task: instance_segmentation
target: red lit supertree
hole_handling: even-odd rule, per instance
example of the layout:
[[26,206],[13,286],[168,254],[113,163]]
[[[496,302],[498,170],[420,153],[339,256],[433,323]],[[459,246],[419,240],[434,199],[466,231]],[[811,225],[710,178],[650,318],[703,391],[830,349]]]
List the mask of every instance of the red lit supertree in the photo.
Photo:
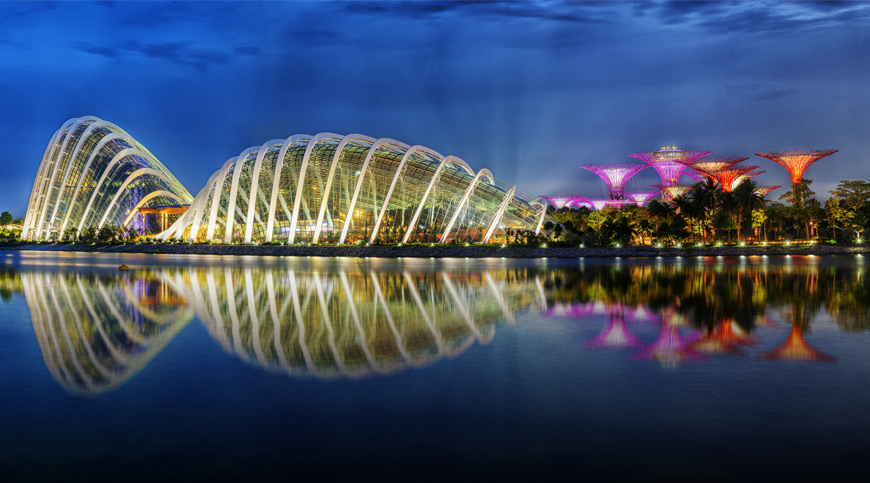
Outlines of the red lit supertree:
[[779,164],[786,168],[790,173],[793,185],[800,183],[803,178],[803,174],[808,167],[820,159],[834,153],[839,151],[836,149],[825,149],[823,150],[797,150],[778,152],[768,152],[756,153],[757,156],[763,157]]
[[735,182],[737,178],[746,175],[746,174],[759,168],[759,166],[734,166],[730,168],[708,173],[712,178],[718,181],[724,193],[731,192],[735,186]]
[[688,165],[691,169],[700,173],[706,178],[715,179],[710,173],[730,168],[736,164],[737,164],[748,159],[748,157],[706,157],[702,160]]
[[584,165],[579,167],[591,171],[601,177],[607,186],[610,199],[616,200],[620,200],[624,198],[623,194],[625,186],[628,180],[638,172],[650,166],[643,164],[629,164],[606,164]]
[[753,177],[757,176],[761,174],[766,173],[766,171],[751,171],[738,176],[732,183],[731,189],[733,190],[737,188],[741,184],[745,181]]
[[626,198],[635,202],[638,206],[642,206],[651,199],[655,196],[660,194],[660,191],[644,191],[642,192],[633,192],[625,193]]
[[757,356],[757,360],[777,360],[806,361],[835,363],[837,359],[816,349],[809,345],[804,338],[803,334],[803,330],[799,325],[795,324],[792,328],[788,338],[782,344],[771,350]]
[[755,193],[763,197],[764,197],[772,191],[781,187],[781,186],[777,185],[775,186],[764,186],[756,187],[755,189]]
[[629,156],[640,159],[647,163],[655,169],[660,176],[663,186],[670,186],[678,184],[680,176],[686,168],[699,158],[711,154],[710,152],[702,151],[686,151],[678,149],[676,146],[666,146],[655,152],[637,153],[629,154]]

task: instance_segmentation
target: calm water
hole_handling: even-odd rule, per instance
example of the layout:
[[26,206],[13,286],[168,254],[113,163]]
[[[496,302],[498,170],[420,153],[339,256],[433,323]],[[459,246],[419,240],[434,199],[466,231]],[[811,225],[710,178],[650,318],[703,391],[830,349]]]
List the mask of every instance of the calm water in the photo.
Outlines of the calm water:
[[[858,478],[870,469],[865,454],[870,432],[870,293],[862,257],[781,257],[590,260],[422,260],[233,258],[144,255],[125,256],[0,252],[0,472],[5,480],[249,479],[538,480],[553,478],[647,478],[708,479],[808,477]],[[116,270],[121,262],[131,265],[129,273]]]

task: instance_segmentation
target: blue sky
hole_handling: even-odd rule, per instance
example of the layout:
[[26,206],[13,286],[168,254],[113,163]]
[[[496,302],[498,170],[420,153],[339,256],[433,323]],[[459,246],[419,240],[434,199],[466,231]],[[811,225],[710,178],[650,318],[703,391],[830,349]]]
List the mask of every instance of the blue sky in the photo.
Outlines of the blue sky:
[[[356,2],[0,3],[0,144],[4,149],[4,176],[0,177],[0,209],[23,216],[37,166],[52,133],[68,118],[92,114],[118,124],[150,149],[194,194],[224,161],[253,145],[299,133],[358,133],[428,146],[445,155],[454,154],[529,193],[604,196],[604,185],[580,164],[633,162],[628,153],[653,150],[665,144],[727,156],[749,156],[758,151],[806,148],[837,148],[842,151],[814,165],[807,172],[821,198],[842,179],[870,178],[870,95],[870,4],[854,2],[489,2]],[[755,156],[749,162],[765,167],[760,183],[788,185],[786,170]],[[629,183],[628,189],[644,190],[658,178],[647,169]]]

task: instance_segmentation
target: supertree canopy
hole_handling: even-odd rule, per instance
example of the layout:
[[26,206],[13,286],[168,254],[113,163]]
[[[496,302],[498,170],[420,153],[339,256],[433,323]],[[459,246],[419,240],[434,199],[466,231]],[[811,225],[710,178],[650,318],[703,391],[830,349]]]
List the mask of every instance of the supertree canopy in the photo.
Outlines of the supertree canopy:
[[701,161],[691,164],[691,169],[700,173],[705,177],[715,179],[710,173],[730,168],[740,162],[747,160],[749,157],[708,157]]
[[637,153],[629,154],[629,156],[643,160],[655,169],[661,177],[662,185],[667,186],[677,185],[682,172],[698,158],[711,154],[711,152],[703,151],[686,151],[678,149],[676,146],[666,146],[655,152]]
[[590,201],[585,197],[577,195],[573,197],[572,202],[572,207],[584,207],[590,209],[594,208],[593,207]]
[[734,166],[734,167],[717,171],[711,172],[708,174],[718,181],[722,188],[723,192],[730,192],[741,182],[747,178],[742,178],[739,182],[735,183],[739,177],[743,177],[748,173],[759,168],[759,166]]
[[556,195],[552,196],[540,196],[554,205],[557,209],[561,209],[567,207],[571,207],[574,203],[577,196],[569,195]]
[[778,152],[768,152],[756,153],[757,156],[764,157],[781,165],[787,169],[791,176],[793,185],[801,182],[805,170],[812,164],[822,158],[839,151],[836,149],[825,149],[823,150],[797,150]]
[[595,211],[600,211],[610,204],[611,200],[607,199],[590,199],[589,201]]
[[638,172],[650,166],[640,164],[598,164],[594,165],[582,165],[580,168],[586,169],[600,176],[608,187],[610,199],[619,200],[624,198],[623,194],[625,186],[628,180]]
[[689,169],[685,171],[684,170],[683,174],[689,177],[693,180],[698,183],[703,183],[707,177],[705,175],[693,169]]
[[633,192],[625,193],[626,198],[635,202],[638,206],[642,206],[648,201],[655,196],[660,194],[660,191],[644,191],[642,192]]
[[731,189],[733,190],[737,188],[741,184],[745,181],[753,177],[757,176],[761,174],[766,173],[766,171],[751,171],[738,176],[735,179],[732,183]]
[[755,193],[763,197],[764,197],[772,191],[776,189],[782,187],[778,185],[774,186],[766,186],[756,187],[755,189]]
[[691,188],[690,186],[676,185],[651,185],[661,191],[662,195],[662,201],[672,200],[672,199],[682,195]]

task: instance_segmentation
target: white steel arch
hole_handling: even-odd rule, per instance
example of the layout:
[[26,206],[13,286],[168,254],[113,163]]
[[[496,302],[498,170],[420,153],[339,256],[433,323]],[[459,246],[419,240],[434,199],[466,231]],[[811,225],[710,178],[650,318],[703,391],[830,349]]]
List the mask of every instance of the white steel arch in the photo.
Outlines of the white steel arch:
[[233,172],[233,177],[228,202],[225,221],[224,239],[224,243],[230,243],[232,240],[232,234],[235,218],[236,201],[238,193],[238,186],[240,177],[245,168],[249,155],[257,150],[257,147],[250,147],[243,151],[237,158]]
[[320,235],[322,222],[327,208],[335,172],[346,145],[354,141],[359,141],[375,143],[376,139],[366,136],[358,134],[351,134],[344,137],[339,144],[334,154],[332,162],[325,187],[323,191],[323,198],[321,201],[321,205],[315,225],[315,229],[312,238],[312,243],[317,243]]
[[28,239],[32,238],[29,233],[34,221],[34,216],[31,211],[30,207],[34,206],[34,202],[38,199],[38,194],[42,191],[43,183],[44,171],[47,165],[47,161],[51,156],[56,146],[56,142],[63,128],[63,127],[55,132],[49,142],[44,153],[42,160],[38,168],[36,177],[33,184],[27,210],[22,228],[22,236]]
[[379,147],[385,145],[393,145],[402,149],[406,150],[410,148],[408,145],[389,138],[382,138],[373,143],[360,171],[360,175],[356,185],[349,205],[345,222],[338,244],[343,244],[346,238],[347,232],[353,219],[353,211],[361,189],[363,181],[367,172],[371,160]]
[[439,243],[446,243],[447,237],[451,231],[463,208],[477,184],[479,179],[486,177],[492,182],[492,174],[488,169],[482,168],[475,176],[472,180],[457,207],[440,240]]
[[124,180],[122,184],[117,190],[110,203],[104,211],[97,228],[102,228],[103,224],[120,196],[130,183],[140,177],[147,174],[155,175],[159,177],[162,174],[158,170],[151,168],[141,168],[134,171]]
[[161,196],[172,198],[181,204],[185,202],[182,198],[169,191],[163,190],[160,190],[151,192],[142,198],[133,208],[120,226],[123,227],[137,214],[139,208],[147,202],[156,197]]
[[487,243],[497,228],[509,204],[514,198],[517,187],[515,184],[506,194],[488,229],[482,240],[483,243]]
[[[281,143],[282,139],[273,139],[263,144],[259,149],[258,155],[255,162],[251,177],[252,177],[250,193],[253,198],[253,193],[257,193],[262,164],[265,157],[273,145],[277,143]],[[246,244],[251,243],[254,215],[256,208],[256,201],[249,201],[246,219],[246,223],[243,241]]]
[[534,200],[531,204],[539,204],[541,207],[541,213],[540,218],[536,227],[535,234],[538,235],[540,231],[545,219],[547,211],[547,204],[543,203],[538,200]]
[[288,236],[288,243],[293,243],[295,239],[295,234],[298,218],[298,214],[301,202],[302,194],[305,182],[305,178],[311,154],[318,143],[323,140],[328,139],[339,141],[343,136],[333,133],[321,133],[312,137],[309,141],[304,154],[297,182],[291,221],[290,230]]
[[[82,170],[82,173],[86,173],[93,161],[99,154],[105,145],[112,140],[117,139],[127,140],[124,139],[124,134],[120,132],[115,133],[113,132],[103,137],[95,147]],[[80,190],[86,176],[81,175],[71,197],[67,212],[61,225],[60,232],[62,233],[65,229]],[[82,216],[87,215],[84,212]]]
[[128,156],[136,154],[142,156],[146,156],[143,152],[137,148],[128,148],[118,152],[107,165],[102,174],[98,182],[96,183],[87,205],[84,211],[76,231],[80,232],[95,199],[106,178],[114,166]]
[[272,189],[270,193],[270,200],[265,237],[265,241],[269,243],[272,239],[275,219],[275,210],[278,199],[278,187],[286,153],[291,146],[302,140],[310,140],[312,136],[305,134],[289,136],[283,143],[280,149],[276,159]]
[[[49,225],[55,221],[60,202],[63,198],[63,194],[66,190],[67,181],[75,161],[85,142],[93,131],[98,128],[102,127],[112,129],[117,127],[106,121],[98,120],[89,125],[79,138],[70,156],[57,196],[57,201],[55,202],[53,211],[49,219]],[[74,199],[70,197],[70,201],[67,204],[67,214],[69,213]],[[62,227],[60,230],[61,234],[64,228]],[[85,176],[80,176],[81,181]],[[87,172],[83,170],[82,173]]]
[[47,208],[50,198],[55,178],[58,171],[58,163],[62,161],[64,152],[76,129],[81,125],[89,121],[95,121],[98,119],[87,115],[86,117],[78,118],[67,130],[62,144],[52,157],[54,161],[52,165],[50,178],[44,192],[43,200],[39,219],[37,226],[44,227],[45,236],[48,236],[49,227],[44,224]]
[[379,230],[382,221],[395,187],[405,165],[409,158],[414,154],[418,152],[424,152],[438,159],[444,158],[439,153],[424,146],[416,145],[408,149],[400,162],[384,200],[373,228],[369,243],[373,243],[377,237]]
[[220,202],[221,195],[227,172],[235,163],[238,158],[234,157],[226,161],[222,167],[215,182],[215,191],[212,197],[205,241],[212,241],[215,229],[217,214]]
[[407,243],[410,236],[413,231],[420,216],[427,200],[434,186],[438,180],[440,172],[442,171],[444,167],[450,164],[454,164],[462,166],[469,174],[474,175],[473,170],[468,166],[466,162],[459,158],[451,155],[444,158],[436,169],[430,181],[418,207],[413,216],[406,230],[402,243]]

